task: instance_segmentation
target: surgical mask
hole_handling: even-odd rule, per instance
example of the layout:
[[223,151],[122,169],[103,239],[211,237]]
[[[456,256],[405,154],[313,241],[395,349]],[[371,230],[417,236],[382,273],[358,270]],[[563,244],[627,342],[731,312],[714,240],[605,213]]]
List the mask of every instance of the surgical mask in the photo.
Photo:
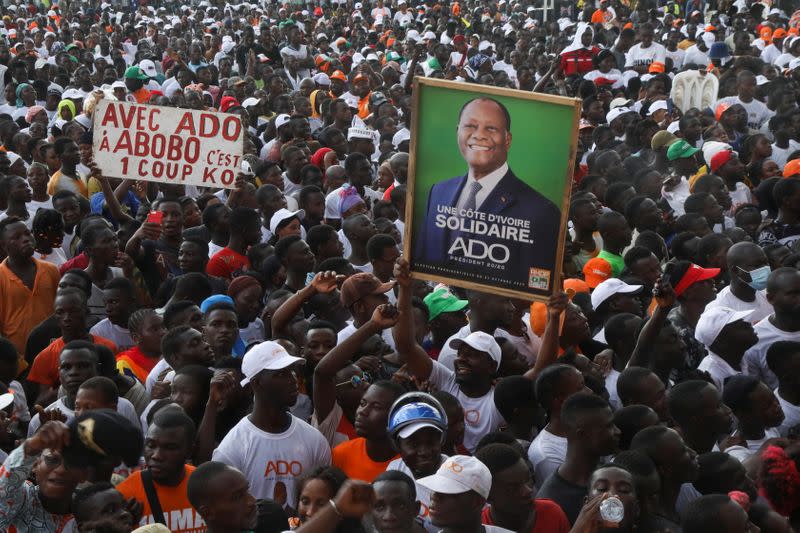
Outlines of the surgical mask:
[[749,274],[751,281],[745,283],[755,290],[764,290],[767,286],[767,281],[771,271],[769,264],[748,272],[740,268],[739,270],[748,274]]

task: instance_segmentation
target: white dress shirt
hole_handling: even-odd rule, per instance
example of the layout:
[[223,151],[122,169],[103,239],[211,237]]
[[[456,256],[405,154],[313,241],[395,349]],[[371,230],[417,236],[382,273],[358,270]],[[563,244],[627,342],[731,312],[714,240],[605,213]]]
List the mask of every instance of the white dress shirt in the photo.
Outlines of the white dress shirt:
[[464,207],[473,183],[478,182],[482,187],[476,195],[475,201],[476,209],[480,209],[481,205],[491,193],[496,186],[509,170],[508,164],[506,162],[496,170],[477,180],[473,176],[471,170],[458,199],[457,206],[460,210]]

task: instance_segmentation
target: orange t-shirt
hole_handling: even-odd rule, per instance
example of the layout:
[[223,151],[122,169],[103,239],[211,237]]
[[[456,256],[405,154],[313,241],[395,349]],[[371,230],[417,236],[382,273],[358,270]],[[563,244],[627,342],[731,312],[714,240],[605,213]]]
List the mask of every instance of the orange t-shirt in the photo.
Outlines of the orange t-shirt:
[[399,457],[398,455],[384,462],[376,462],[369,458],[366,448],[366,438],[359,437],[342,443],[332,449],[332,463],[339,468],[350,478],[363,481],[370,483],[379,475],[384,472],[391,461]]
[[7,259],[0,263],[0,335],[10,340],[17,350],[20,360],[19,372],[23,371],[28,366],[23,357],[28,336],[33,329],[53,313],[55,296],[60,276],[57,267],[50,263],[34,259],[37,267],[32,291],[7,267]]
[[[183,479],[179,485],[173,487],[161,485],[154,480],[153,482],[167,527],[174,533],[204,533],[207,528],[205,522],[189,502],[187,495],[187,485],[189,477],[195,466],[186,465]],[[155,522],[141,479],[141,471],[137,471],[115,487],[126,499],[134,498],[143,505],[142,516],[139,525],[144,526]]]
[[[59,366],[59,357],[61,352],[65,345],[63,337],[59,337],[39,353],[35,358],[32,365],[27,380],[33,382],[53,387],[60,385]],[[105,346],[112,350],[115,355],[118,350],[115,344],[110,340],[94,335],[89,334],[89,342]]]

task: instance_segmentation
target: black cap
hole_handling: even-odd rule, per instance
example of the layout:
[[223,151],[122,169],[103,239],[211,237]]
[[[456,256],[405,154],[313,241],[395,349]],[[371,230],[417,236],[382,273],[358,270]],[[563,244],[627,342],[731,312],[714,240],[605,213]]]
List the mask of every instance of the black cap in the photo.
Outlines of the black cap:
[[70,430],[70,444],[64,451],[64,458],[70,465],[81,466],[91,466],[98,461],[108,457],[119,458],[128,466],[132,467],[138,464],[143,448],[143,437],[141,429],[133,424],[127,418],[115,411],[107,409],[89,410],[67,423]]

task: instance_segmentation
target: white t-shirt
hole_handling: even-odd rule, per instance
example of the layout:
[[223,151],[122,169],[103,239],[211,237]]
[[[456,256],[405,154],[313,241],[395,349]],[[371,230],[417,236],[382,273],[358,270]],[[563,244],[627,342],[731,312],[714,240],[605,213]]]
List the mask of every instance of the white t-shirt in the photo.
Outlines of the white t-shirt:
[[769,159],[773,160],[782,169],[788,161],[789,156],[794,152],[800,149],[800,143],[790,139],[787,148],[781,148],[777,146],[777,144],[772,143],[772,153]]
[[438,389],[448,392],[456,397],[464,410],[465,424],[464,445],[470,452],[474,451],[480,439],[485,435],[498,429],[505,421],[495,405],[494,398],[494,387],[483,397],[473,398],[465,395],[461,390],[455,380],[455,373],[436,361],[432,361],[433,364],[429,380]]
[[691,46],[686,50],[686,54],[684,58],[684,65],[690,65],[692,64],[701,66],[708,65],[710,61],[706,52],[701,51],[696,44]]
[[773,313],[773,307],[767,300],[765,290],[756,291],[754,301],[750,302],[746,302],[740,299],[731,292],[730,286],[725,286],[717,295],[714,301],[707,305],[706,310],[715,306],[724,306],[739,311],[753,310],[753,314],[747,319],[754,325]]
[[321,433],[305,422],[291,415],[291,422],[289,428],[281,434],[268,433],[258,428],[246,417],[233,427],[213,453],[212,459],[232,466],[240,470],[250,482],[250,493],[257,498],[267,498],[286,503],[290,508],[296,508],[297,483],[303,476],[317,467],[331,465],[331,453],[330,446]]
[[673,68],[679,71],[683,64],[686,54],[685,50],[677,49],[674,52],[666,49],[666,57],[672,59],[673,63]]
[[612,367],[605,379],[605,386],[609,396],[609,402],[613,410],[615,411],[623,407],[617,391],[617,383],[621,373],[613,368]]
[[118,348],[120,352],[126,350],[135,344],[131,338],[129,330],[114,324],[108,318],[104,318],[90,329],[90,333],[112,341]]
[[535,485],[538,489],[550,475],[557,470],[560,465],[565,461],[567,449],[567,438],[555,435],[544,428],[535,438],[530,445],[528,452],[528,457],[534,469]]
[[61,267],[65,263],[67,262],[67,258],[65,252],[60,248],[53,248],[49,254],[44,254],[36,251],[34,257],[39,260],[51,263],[57,267]]
[[[396,470],[404,473],[415,481],[416,489],[416,498],[420,503],[420,508],[418,518],[429,533],[435,533],[440,530],[432,524],[429,513],[431,493],[431,490],[417,483],[413,474],[402,458],[397,458],[389,463],[386,470]],[[447,459],[447,455],[441,454],[441,464]]]
[[780,436],[778,429],[774,428],[765,429],[765,434],[762,439],[754,440],[747,440],[745,446],[739,445],[730,447],[725,450],[727,454],[735,458],[741,462],[743,462],[759,450],[768,439],[776,438]]
[[409,25],[414,20],[413,15],[410,10],[404,13],[398,10],[394,15],[393,20],[394,23],[402,27]]
[[766,361],[766,354],[768,349],[774,342],[781,341],[800,341],[800,332],[789,332],[781,330],[774,326],[770,320],[769,316],[754,326],[755,331],[759,339],[758,343],[745,353],[742,365],[745,374],[751,375],[758,378],[766,384],[773,390],[778,387],[778,381],[776,376],[768,367]]
[[725,379],[729,377],[743,373],[736,370],[727,362],[722,358],[716,354],[709,352],[701,361],[698,366],[698,370],[708,372],[720,392],[722,393]]
[[[139,418],[132,403],[123,397],[119,397],[117,403],[117,412],[125,417],[135,426],[139,426],[140,422]],[[68,422],[74,418],[75,414],[73,409],[69,409],[63,402],[63,398],[60,398],[45,408],[45,412],[57,409],[66,417]],[[41,425],[38,412],[31,420],[28,429],[27,437],[29,438],[34,435]]]
[[800,423],[800,406],[792,404],[781,397],[777,389],[775,389],[775,395],[778,400],[783,412],[785,416],[783,423],[779,426],[778,431],[782,437],[786,437],[790,429]]
[[49,197],[46,201],[38,201],[32,200],[26,204],[29,211],[35,214],[39,209],[44,208],[49,209],[53,209],[52,198],[53,197]]
[[[341,343],[354,333],[356,332],[357,328],[352,322],[343,329],[338,332],[337,337],[337,345]],[[396,348],[391,328],[383,330],[381,334],[384,341],[395,351]]]
[[649,47],[644,48],[641,43],[632,46],[626,55],[625,67],[649,66],[653,62],[665,63],[666,55],[666,50],[664,46],[658,43],[653,42]]
[[153,386],[158,380],[158,376],[166,369],[171,369],[171,367],[163,356],[156,364],[153,368],[149,373],[146,379],[145,388],[148,394],[151,394]]
[[745,103],[737,96],[732,96],[718,100],[717,104],[726,103],[731,105],[738,104],[742,105],[746,110],[748,114],[748,126],[753,129],[760,129],[763,124],[771,116],[771,112],[765,104],[755,99],[749,102]]

